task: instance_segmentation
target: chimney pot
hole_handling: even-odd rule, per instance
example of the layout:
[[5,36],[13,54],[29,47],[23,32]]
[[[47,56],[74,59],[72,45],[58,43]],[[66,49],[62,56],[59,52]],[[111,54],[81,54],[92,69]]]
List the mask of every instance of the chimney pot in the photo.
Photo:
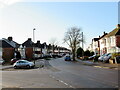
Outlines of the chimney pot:
[[27,39],[31,41],[31,38],[29,38]]
[[103,34],[104,32],[104,36],[106,34],[104,30]]
[[8,37],[8,40],[11,41],[14,39],[12,37]]
[[38,43],[40,43],[39,39],[37,42]]

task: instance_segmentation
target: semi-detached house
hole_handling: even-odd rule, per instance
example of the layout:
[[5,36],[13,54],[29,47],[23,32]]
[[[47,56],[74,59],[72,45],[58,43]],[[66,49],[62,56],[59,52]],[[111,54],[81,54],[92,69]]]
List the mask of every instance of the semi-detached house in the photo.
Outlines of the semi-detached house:
[[105,36],[99,40],[100,44],[100,53],[101,55],[105,53],[109,53],[120,52],[120,25],[118,24],[116,28]]
[[16,52],[19,46],[19,44],[12,40],[14,39],[12,37],[8,37],[8,39],[3,38],[1,39],[0,40],[0,47],[2,51],[2,58],[7,62],[8,62],[13,58],[16,56],[14,55],[15,53],[15,50]]
[[88,50],[92,51],[96,54],[98,54],[102,55],[106,53],[111,53],[120,52],[120,24],[118,24],[116,28],[109,33],[105,33],[104,31],[104,33],[101,37],[100,35],[99,38],[96,38],[92,39],[92,42],[88,48]]

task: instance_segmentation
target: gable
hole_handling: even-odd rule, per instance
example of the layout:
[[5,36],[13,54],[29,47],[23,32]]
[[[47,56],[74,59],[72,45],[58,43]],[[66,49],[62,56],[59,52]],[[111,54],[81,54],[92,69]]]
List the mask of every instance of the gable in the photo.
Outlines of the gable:
[[3,40],[0,40],[0,47],[5,48],[14,48],[12,46]]

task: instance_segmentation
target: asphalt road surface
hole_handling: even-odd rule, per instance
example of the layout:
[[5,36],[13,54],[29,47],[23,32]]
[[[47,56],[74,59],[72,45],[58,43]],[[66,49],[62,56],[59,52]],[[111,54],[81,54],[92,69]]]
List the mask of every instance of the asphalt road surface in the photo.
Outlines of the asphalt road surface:
[[[45,67],[41,68],[32,69],[26,70],[20,70],[20,69],[8,71],[1,71],[0,72],[2,72],[2,82],[1,86],[4,88],[118,88],[118,70],[105,68],[96,68],[98,67],[84,65],[79,62],[74,62],[64,61],[64,58],[56,58],[58,59],[54,59],[47,61],[43,62]],[[42,61],[37,61],[36,63],[38,66],[41,62]]]

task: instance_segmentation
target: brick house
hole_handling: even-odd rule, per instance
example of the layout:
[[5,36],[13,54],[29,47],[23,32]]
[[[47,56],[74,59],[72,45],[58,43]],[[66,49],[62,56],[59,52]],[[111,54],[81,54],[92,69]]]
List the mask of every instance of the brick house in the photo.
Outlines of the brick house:
[[31,38],[27,38],[29,39],[25,41],[22,45],[24,48],[25,52],[25,56],[28,60],[32,60],[33,58],[33,47],[34,43],[32,42]]
[[12,40],[14,39],[12,37],[8,37],[8,39],[2,38],[0,41],[0,46],[2,49],[2,58],[7,62],[9,62],[12,58],[16,57],[14,55],[15,52],[18,48],[20,44],[19,44]]

